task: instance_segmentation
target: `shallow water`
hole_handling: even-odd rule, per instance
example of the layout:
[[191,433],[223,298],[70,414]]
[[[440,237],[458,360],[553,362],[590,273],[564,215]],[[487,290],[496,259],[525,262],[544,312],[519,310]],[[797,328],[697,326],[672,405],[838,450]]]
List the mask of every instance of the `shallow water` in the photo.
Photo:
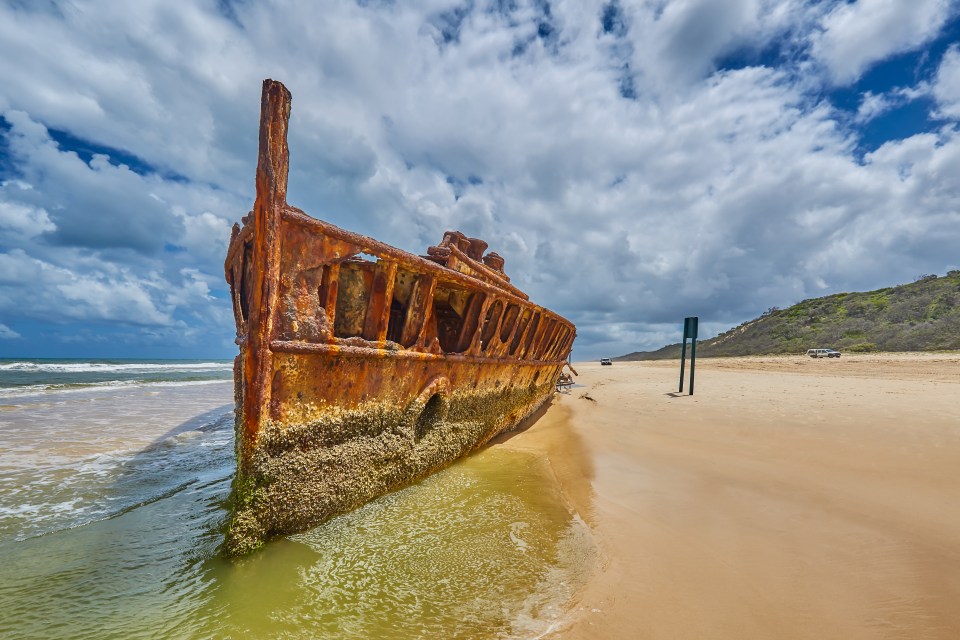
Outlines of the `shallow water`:
[[565,505],[544,458],[495,445],[424,480],[308,532],[269,543],[263,551],[237,561],[217,556],[233,465],[231,383],[167,383],[52,390],[4,399],[0,424],[0,638],[231,638],[532,638],[563,619],[565,607],[592,567],[595,551],[585,526]]

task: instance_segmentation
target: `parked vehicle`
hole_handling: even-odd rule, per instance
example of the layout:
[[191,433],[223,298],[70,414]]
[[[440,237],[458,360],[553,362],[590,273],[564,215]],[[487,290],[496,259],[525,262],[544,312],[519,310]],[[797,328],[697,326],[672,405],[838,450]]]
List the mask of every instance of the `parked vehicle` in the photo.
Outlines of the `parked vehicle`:
[[603,358],[599,361],[601,365],[612,365],[612,360],[609,358]]
[[840,352],[832,349],[810,349],[807,351],[807,355],[813,358],[820,358],[824,357],[833,358],[840,358],[841,356]]

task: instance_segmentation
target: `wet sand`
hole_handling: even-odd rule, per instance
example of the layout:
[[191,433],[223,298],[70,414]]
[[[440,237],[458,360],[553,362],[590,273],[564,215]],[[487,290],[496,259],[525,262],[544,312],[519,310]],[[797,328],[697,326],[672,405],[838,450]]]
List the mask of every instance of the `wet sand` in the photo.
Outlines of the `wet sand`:
[[679,362],[580,364],[579,386],[561,396],[539,422],[503,445],[546,453],[568,500],[590,526],[604,559],[573,606],[568,623],[553,638],[960,638],[960,354],[845,355],[839,360],[814,360],[803,356],[698,360],[695,396],[677,394]]

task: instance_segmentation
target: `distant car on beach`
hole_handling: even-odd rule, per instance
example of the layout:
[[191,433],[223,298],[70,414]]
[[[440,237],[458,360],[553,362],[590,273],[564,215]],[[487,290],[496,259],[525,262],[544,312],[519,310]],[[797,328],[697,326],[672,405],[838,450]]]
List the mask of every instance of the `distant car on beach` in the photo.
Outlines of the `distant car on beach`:
[[601,365],[612,365],[612,360],[609,358],[603,358],[599,361]]
[[824,357],[833,358],[840,358],[841,356],[840,352],[832,349],[810,349],[806,352],[809,357],[815,358],[820,358]]

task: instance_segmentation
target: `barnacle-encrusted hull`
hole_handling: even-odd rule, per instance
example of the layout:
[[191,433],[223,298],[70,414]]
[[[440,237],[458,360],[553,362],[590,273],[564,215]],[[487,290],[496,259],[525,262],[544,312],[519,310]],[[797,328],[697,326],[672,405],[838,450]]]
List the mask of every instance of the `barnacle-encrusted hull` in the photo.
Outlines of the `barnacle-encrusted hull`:
[[451,231],[422,258],[317,220],[286,204],[288,92],[279,82],[264,81],[256,205],[242,228],[235,226],[225,266],[233,298],[240,353],[235,363],[237,473],[233,493],[233,511],[225,546],[230,555],[250,552],[271,536],[301,531],[433,472],[523,421],[549,400],[576,335],[572,323],[530,302],[503,274],[503,259],[495,254],[482,255],[487,243]]
[[[488,365],[439,361],[420,362],[401,358],[341,358],[331,355],[284,353],[275,358],[277,368],[285,374],[282,393],[287,397],[311,397],[316,385],[328,385],[330,370],[354,380],[385,380],[383,397],[374,396],[353,408],[320,407],[313,403],[289,403],[290,411],[278,419],[266,421],[248,457],[249,463],[238,473],[235,515],[227,540],[229,550],[235,554],[248,552],[272,535],[302,531],[441,468],[530,416],[551,397],[559,365]],[[449,380],[448,395],[435,394],[432,407],[419,398],[420,381]]]

